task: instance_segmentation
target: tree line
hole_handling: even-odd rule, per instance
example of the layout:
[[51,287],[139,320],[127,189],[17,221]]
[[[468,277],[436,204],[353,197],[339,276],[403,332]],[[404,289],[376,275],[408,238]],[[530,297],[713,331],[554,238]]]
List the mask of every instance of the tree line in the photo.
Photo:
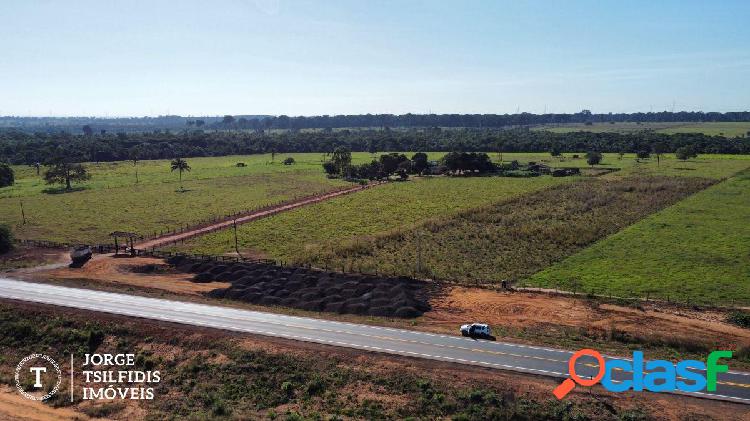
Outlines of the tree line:
[[89,130],[93,133],[112,132],[128,132],[206,128],[223,130],[230,129],[252,129],[256,130],[277,129],[292,130],[307,129],[362,128],[386,127],[397,128],[435,127],[498,128],[546,124],[634,122],[638,123],[659,122],[733,122],[750,121],[750,112],[671,112],[667,111],[642,113],[593,113],[589,110],[583,110],[577,113],[552,113],[536,114],[530,113],[500,114],[378,114],[299,116],[236,115],[193,117],[170,115],[154,117],[108,118],[76,117],[26,117],[0,116],[0,128],[13,128],[28,132],[37,131],[51,133],[63,130],[73,133]]
[[625,113],[592,113],[589,109],[576,113],[538,114],[528,113],[504,114],[413,114],[409,113],[401,115],[386,114],[300,116],[292,117],[284,115],[259,118],[236,117],[229,115],[208,125],[213,128],[264,129],[327,129],[340,128],[407,127],[494,128],[547,124],[629,122],[727,122],[750,121],[750,112],[673,112]]
[[382,180],[395,175],[404,181],[409,175],[440,174],[463,175],[480,175],[504,170],[506,166],[494,164],[486,153],[480,152],[449,152],[436,162],[430,161],[427,154],[423,152],[416,152],[409,158],[403,153],[393,152],[382,155],[368,163],[352,165],[351,151],[344,147],[338,147],[332,154],[330,159],[322,164],[324,170],[331,177],[341,177],[356,180]]
[[47,134],[43,133],[31,134],[18,131],[0,132],[0,162],[34,165],[47,163],[61,156],[72,162],[102,162],[132,160],[169,159],[181,157],[222,156],[240,154],[311,152],[331,153],[340,146],[356,152],[413,151],[516,152],[572,152],[589,151],[627,153],[650,151],[661,153],[674,153],[680,148],[688,147],[696,153],[750,154],[750,138],[713,136],[697,133],[662,134],[650,132],[624,133],[602,133],[584,132],[556,133],[545,131],[482,129],[405,129],[401,130],[356,130],[268,133],[244,131],[210,131],[196,130],[177,133],[154,132],[78,135],[65,133]]

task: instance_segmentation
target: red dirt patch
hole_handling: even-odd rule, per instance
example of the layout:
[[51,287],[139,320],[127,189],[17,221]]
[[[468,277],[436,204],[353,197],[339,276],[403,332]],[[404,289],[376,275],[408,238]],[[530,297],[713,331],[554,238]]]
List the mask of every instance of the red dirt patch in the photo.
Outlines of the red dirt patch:
[[98,255],[81,268],[77,269],[64,268],[35,272],[34,277],[65,279],[84,279],[119,285],[130,285],[163,290],[182,294],[197,295],[219,288],[226,288],[230,284],[219,282],[204,283],[200,284],[191,282],[192,275],[180,273],[135,273],[134,269],[147,265],[164,265],[164,260],[153,258],[115,258],[110,255]]
[[657,304],[648,304],[641,309],[609,304],[596,305],[584,299],[535,293],[519,292],[510,293],[474,288],[452,287],[445,294],[432,300],[433,310],[426,313],[422,319],[424,325],[436,330],[453,332],[459,324],[474,321],[488,322],[492,325],[517,328],[554,325],[579,328],[608,330],[615,329],[633,334],[666,337],[677,337],[714,343],[719,339],[723,345],[734,349],[750,343],[750,331],[724,323],[724,315],[721,311],[707,310],[698,311],[680,308],[661,307]]

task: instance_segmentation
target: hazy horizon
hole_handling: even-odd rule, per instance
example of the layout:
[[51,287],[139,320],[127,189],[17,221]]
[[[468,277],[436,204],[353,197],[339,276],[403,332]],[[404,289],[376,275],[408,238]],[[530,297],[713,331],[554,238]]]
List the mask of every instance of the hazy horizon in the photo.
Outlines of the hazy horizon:
[[41,117],[106,117],[259,115],[416,114],[455,114],[574,113],[586,108],[598,113],[681,111],[746,111],[750,102],[750,53],[748,49],[750,2],[728,1],[717,5],[691,1],[637,2],[480,2],[468,4],[440,2],[378,2],[242,1],[169,3],[140,1],[112,4],[92,1],[64,2],[10,0],[0,7],[6,18],[0,32],[3,60],[0,70],[0,116]]

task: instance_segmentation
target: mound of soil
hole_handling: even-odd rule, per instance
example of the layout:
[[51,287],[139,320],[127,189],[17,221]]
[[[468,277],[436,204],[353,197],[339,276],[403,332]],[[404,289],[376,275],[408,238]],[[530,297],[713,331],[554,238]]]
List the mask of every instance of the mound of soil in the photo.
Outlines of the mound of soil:
[[284,267],[266,263],[238,262],[200,262],[180,256],[167,259],[169,263],[181,271],[195,274],[193,282],[205,283],[218,281],[231,283],[231,287],[212,290],[206,294],[211,297],[239,300],[255,304],[276,305],[315,311],[388,317],[411,318],[417,317],[430,310],[428,299],[428,286],[426,282],[406,277],[383,277],[359,274],[349,274],[299,267]]

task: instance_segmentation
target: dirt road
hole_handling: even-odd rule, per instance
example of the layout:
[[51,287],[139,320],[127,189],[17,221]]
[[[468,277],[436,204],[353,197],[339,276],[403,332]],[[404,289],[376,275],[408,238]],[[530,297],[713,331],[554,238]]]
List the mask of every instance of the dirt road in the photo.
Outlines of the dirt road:
[[365,185],[361,185],[320,195],[304,198],[272,207],[242,215],[236,218],[227,219],[208,225],[192,228],[182,232],[166,235],[140,242],[135,244],[135,249],[146,250],[185,240],[196,236],[203,235],[226,228],[231,227],[233,223],[241,224],[300,207],[321,202],[336,197],[370,188],[379,185],[384,184],[384,182],[375,182]]

